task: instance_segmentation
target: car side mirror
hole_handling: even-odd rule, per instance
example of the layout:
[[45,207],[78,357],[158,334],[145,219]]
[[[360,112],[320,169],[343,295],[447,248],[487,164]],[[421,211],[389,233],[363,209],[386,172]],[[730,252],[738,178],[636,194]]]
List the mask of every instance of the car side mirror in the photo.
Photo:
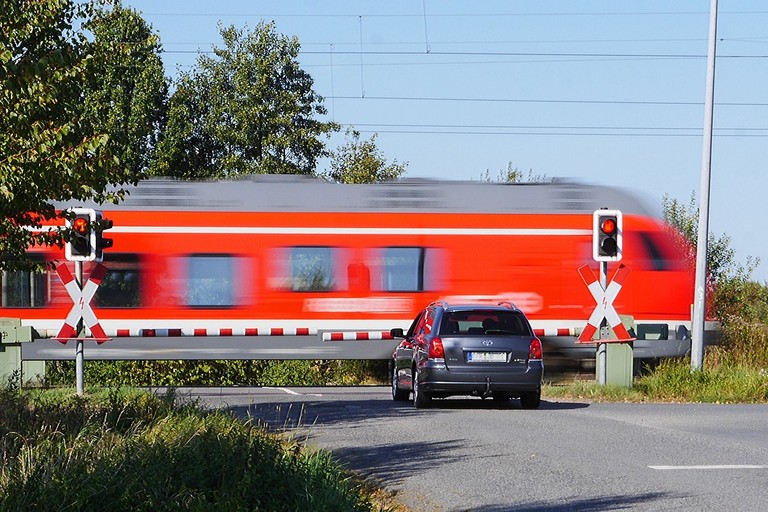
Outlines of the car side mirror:
[[403,338],[405,337],[404,332],[402,328],[392,328],[390,331],[390,335],[394,338]]

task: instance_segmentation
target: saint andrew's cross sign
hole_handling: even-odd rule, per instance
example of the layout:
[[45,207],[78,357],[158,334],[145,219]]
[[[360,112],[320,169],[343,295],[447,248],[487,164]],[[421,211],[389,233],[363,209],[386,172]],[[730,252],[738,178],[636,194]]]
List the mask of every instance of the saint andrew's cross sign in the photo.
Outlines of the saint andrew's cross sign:
[[595,301],[596,305],[586,325],[578,339],[579,343],[593,343],[593,338],[604,318],[616,334],[617,339],[603,339],[594,341],[607,342],[628,342],[633,340],[620,318],[613,305],[615,300],[629,273],[629,269],[623,265],[620,265],[614,276],[613,280],[608,284],[605,290],[588,264],[584,265],[577,270],[587,286]]
[[90,302],[99,286],[107,271],[105,266],[98,264],[89,279],[81,289],[79,284],[65,264],[60,264],[55,268],[73,303],[73,305],[65,320],[64,324],[55,339],[64,345],[70,339],[74,339],[78,336],[77,327],[78,322],[82,318],[85,324],[90,330],[95,340],[100,344],[109,339],[100,324],[91,306]]

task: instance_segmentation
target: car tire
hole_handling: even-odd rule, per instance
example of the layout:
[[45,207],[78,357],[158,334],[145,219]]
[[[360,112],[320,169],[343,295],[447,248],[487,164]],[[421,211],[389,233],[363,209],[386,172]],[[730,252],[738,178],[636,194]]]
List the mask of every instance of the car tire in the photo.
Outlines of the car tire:
[[392,381],[392,397],[394,401],[407,401],[409,397],[410,392],[399,387],[398,369],[397,369],[396,362],[393,366]]
[[541,388],[538,388],[536,391],[528,392],[521,395],[520,399],[522,408],[525,409],[538,409],[540,405],[541,399]]
[[421,388],[419,384],[420,373],[417,369],[413,369],[413,403],[416,408],[426,408],[430,406],[431,402],[431,397],[425,392]]

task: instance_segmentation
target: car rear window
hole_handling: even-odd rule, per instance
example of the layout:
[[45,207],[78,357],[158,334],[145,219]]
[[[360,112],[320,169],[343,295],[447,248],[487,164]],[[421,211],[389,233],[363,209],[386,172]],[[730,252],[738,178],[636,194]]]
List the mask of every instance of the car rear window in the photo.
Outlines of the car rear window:
[[522,313],[514,311],[484,310],[450,311],[443,315],[440,331],[442,335],[486,335],[490,334],[501,335],[530,335],[529,327]]

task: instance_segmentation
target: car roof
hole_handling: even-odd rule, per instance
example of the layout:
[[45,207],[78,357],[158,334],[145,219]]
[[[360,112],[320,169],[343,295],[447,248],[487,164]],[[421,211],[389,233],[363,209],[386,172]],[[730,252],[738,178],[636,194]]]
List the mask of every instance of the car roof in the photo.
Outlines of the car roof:
[[487,304],[489,303],[470,303],[452,304],[442,301],[431,303],[435,306],[440,307],[450,312],[455,311],[471,311],[475,310],[498,311],[510,311],[523,313],[522,311],[513,304],[509,303]]

